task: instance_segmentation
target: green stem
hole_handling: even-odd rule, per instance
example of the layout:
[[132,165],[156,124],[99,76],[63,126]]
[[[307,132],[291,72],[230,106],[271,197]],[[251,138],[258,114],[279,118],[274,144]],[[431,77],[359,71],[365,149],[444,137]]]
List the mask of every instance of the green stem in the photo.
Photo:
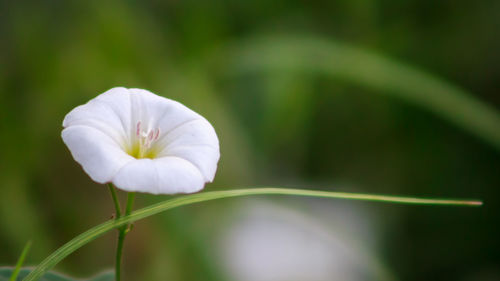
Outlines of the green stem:
[[[130,226],[131,225],[127,224],[119,228],[118,242],[117,247],[116,258],[115,267],[116,281],[120,281],[121,279],[121,265],[123,249],[124,241],[125,237],[130,230]],[[130,192],[129,194],[128,192],[127,203],[125,212],[125,216],[129,216],[132,210],[134,200],[135,196],[135,192]]]
[[115,279],[116,281],[120,281],[121,279],[121,260],[123,249],[123,244],[125,236],[125,232],[120,229],[119,231],[117,249],[116,253],[115,270]]
[[121,209],[119,201],[117,196],[116,191],[114,187],[110,182],[108,185],[109,190],[113,200],[115,208],[116,216],[116,218],[119,218],[121,215]]
[[127,216],[131,213],[135,197],[136,192],[131,192],[129,193],[128,194],[126,209],[125,214]]

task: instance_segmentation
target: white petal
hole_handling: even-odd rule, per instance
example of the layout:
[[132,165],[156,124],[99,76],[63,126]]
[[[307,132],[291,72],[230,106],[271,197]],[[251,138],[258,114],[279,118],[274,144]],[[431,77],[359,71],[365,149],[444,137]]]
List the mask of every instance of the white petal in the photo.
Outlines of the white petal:
[[116,175],[112,182],[119,188],[128,191],[146,192],[156,194],[192,193],[201,190],[204,185],[204,180],[198,169],[189,162],[183,159],[174,157],[167,157],[156,159],[139,159],[131,162],[122,168]]
[[217,163],[220,156],[218,139],[214,130],[208,121],[200,118],[193,121],[184,123],[166,134],[163,138],[159,140],[160,146],[164,147],[162,151],[158,154],[159,157],[174,156],[182,158],[190,162],[198,168],[202,174],[205,180],[209,182],[213,181],[217,167]]
[[86,173],[95,181],[101,183],[110,182],[118,171],[125,165],[135,159],[123,151],[121,147],[107,135],[95,128],[81,125],[75,125],[67,128],[62,131],[62,136],[63,140],[70,150],[73,157],[83,168]]
[[66,128],[70,126],[81,125],[92,127],[111,137],[116,142],[124,149],[130,145],[129,137],[131,129],[131,113],[130,96],[127,89],[123,88],[113,88],[93,99],[87,103],[77,107],[65,116],[62,126]]
[[183,105],[175,101],[158,96],[148,91],[140,89],[130,89],[135,118],[142,118],[142,120],[149,120],[150,124],[145,124],[151,128],[160,128],[161,136],[156,145],[162,149],[157,157],[174,156],[182,158],[190,162],[199,169],[207,183],[213,181],[217,167],[217,163],[220,157],[219,150],[219,144],[217,136],[212,126],[205,118]]
[[183,123],[199,119],[203,119],[203,117],[185,106],[177,102],[154,94],[146,90],[140,89],[129,89],[132,107],[133,120],[145,122],[144,126],[151,128],[149,129],[159,128],[162,134],[172,130]]

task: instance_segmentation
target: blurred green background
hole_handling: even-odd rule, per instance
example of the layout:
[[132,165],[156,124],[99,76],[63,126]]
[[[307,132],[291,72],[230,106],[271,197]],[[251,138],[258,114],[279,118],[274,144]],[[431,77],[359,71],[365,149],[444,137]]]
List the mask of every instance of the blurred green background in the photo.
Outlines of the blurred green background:
[[[34,242],[26,264],[35,265],[68,240],[87,229],[110,218],[113,207],[106,187],[93,183],[73,159],[60,137],[62,119],[67,112],[110,88],[119,86],[143,88],[179,101],[206,117],[214,126],[220,138],[222,156],[215,182],[206,186],[206,190],[267,185],[359,192],[423,196],[479,198],[485,201],[483,208],[405,206],[375,203],[271,197],[222,200],[182,208],[138,222],[125,243],[125,280],[500,280],[499,200],[500,102],[500,1],[389,1],[385,0],[325,1],[177,1],[50,1],[0,1],[0,191],[0,265],[13,265],[27,240]],[[107,234],[65,259],[56,269],[78,277],[86,277],[113,266],[116,233]],[[142,194],[137,199],[136,208],[169,198]]]

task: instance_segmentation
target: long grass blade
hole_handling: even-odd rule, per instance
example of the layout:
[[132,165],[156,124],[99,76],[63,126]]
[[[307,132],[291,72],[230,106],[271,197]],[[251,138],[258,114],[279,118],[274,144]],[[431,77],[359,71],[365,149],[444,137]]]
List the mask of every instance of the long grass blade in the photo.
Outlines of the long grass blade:
[[111,230],[170,209],[186,205],[218,199],[254,195],[288,195],[342,199],[346,199],[372,201],[392,203],[427,205],[470,206],[478,206],[482,205],[482,201],[474,200],[438,199],[379,195],[352,193],[320,191],[268,187],[270,188],[259,188],[239,189],[220,191],[206,192],[179,197],[167,200],[136,211],[127,216],[108,221],[92,228],[76,237],[55,251],[38,265],[24,280],[27,281],[32,281],[36,280],[70,254],[91,241]]
[[16,280],[20,270],[29,251],[31,247],[32,243],[32,242],[30,239],[26,244],[18,260],[15,268],[9,280],[10,281],[14,281]]
[[367,50],[333,40],[304,35],[300,36],[281,36],[261,36],[248,39],[219,50],[207,58],[206,64],[216,70],[209,73],[233,74],[237,73],[274,71],[310,74],[314,73],[328,76],[361,85],[387,95],[396,97],[430,111],[463,129],[477,136],[500,151],[500,114],[490,105],[479,100],[467,91],[436,76],[419,69]]

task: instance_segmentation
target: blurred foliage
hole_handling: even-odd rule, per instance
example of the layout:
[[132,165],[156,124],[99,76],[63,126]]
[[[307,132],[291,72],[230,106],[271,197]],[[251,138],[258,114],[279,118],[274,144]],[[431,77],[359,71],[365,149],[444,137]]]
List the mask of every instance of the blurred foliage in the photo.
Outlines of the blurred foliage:
[[[216,180],[209,188],[270,184],[364,192],[483,198],[486,204],[482,209],[470,209],[369,205],[384,217],[382,247],[378,255],[400,280],[482,280],[482,275],[500,279],[498,251],[499,191],[498,116],[500,79],[500,37],[496,36],[500,24],[499,1],[313,1],[92,1],[1,1],[0,11],[0,143],[3,148],[0,158],[0,265],[13,265],[27,239],[35,241],[26,263],[36,264],[54,249],[77,234],[109,218],[113,209],[106,189],[92,182],[74,161],[60,139],[61,121],[67,112],[113,86],[144,88],[186,104],[212,122],[220,138],[222,156]],[[238,203],[220,202],[182,208],[136,224],[125,245],[125,268],[127,280],[225,280],[221,262],[214,255],[213,243]],[[58,270],[85,277],[113,265],[115,235],[108,235],[83,248],[61,264]],[[137,208],[167,198],[141,195]],[[449,97],[451,92],[461,102],[438,106],[441,97]],[[400,93],[412,93],[410,99]]]

